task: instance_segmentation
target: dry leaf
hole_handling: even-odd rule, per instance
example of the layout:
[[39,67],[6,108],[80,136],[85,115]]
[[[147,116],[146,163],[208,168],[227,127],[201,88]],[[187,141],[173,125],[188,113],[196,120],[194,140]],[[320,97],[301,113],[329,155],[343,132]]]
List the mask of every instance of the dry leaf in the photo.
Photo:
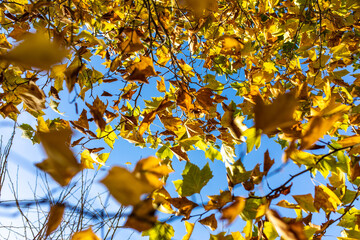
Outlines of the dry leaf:
[[60,224],[62,220],[64,211],[65,209],[65,205],[61,204],[58,204],[51,206],[48,219],[46,226],[47,226],[46,232],[46,236],[49,236],[52,232],[56,230]]
[[215,217],[215,214],[213,214],[199,221],[202,224],[207,226],[213,231],[215,231],[217,228],[217,221]]
[[287,223],[279,216],[277,212],[273,210],[267,209],[266,214],[267,219],[271,222],[277,231],[281,236],[283,238],[287,240],[306,240],[308,239],[305,234],[304,231],[304,227],[302,223],[300,222],[291,223]]
[[283,128],[291,126],[295,123],[293,116],[297,103],[295,98],[293,94],[287,93],[289,94],[279,95],[273,102],[273,103],[268,105],[264,103],[259,95],[255,100],[255,106],[254,110],[255,116],[255,128],[263,130],[263,133],[268,134],[272,132],[278,128]]
[[139,36],[135,30],[129,29],[128,30],[124,30],[124,32],[127,36],[129,38],[120,44],[119,43],[119,47],[124,54],[129,53],[135,52],[143,49],[144,47],[141,41]]
[[72,152],[69,148],[70,141],[72,133],[70,129],[63,129],[59,130],[51,130],[48,132],[38,132],[39,139],[48,157],[49,158],[40,163],[35,165],[52,176],[51,177],[61,185],[66,186],[77,173],[82,170],[81,164],[78,163]]
[[6,104],[2,106],[1,105],[0,111],[2,114],[5,119],[6,117],[10,115],[9,114],[13,113],[18,114],[20,113],[18,109],[13,104],[13,103],[9,102],[11,103]]
[[141,232],[151,229],[155,224],[157,220],[156,216],[155,215],[155,210],[151,199],[147,199],[145,200],[140,202],[136,205],[135,205],[131,214],[128,218],[126,224],[125,222],[125,227],[129,227]]
[[30,82],[27,84],[22,85],[18,87],[16,91],[18,96],[22,99],[26,106],[32,110],[37,112],[40,111],[45,108],[45,95],[43,91],[32,81],[28,81]]
[[191,212],[194,208],[198,206],[199,205],[189,200],[185,197],[180,197],[182,198],[173,198],[167,199],[167,201],[177,208],[179,213],[177,214],[185,216],[184,219],[189,219]]
[[271,159],[269,153],[268,149],[264,154],[264,175],[266,175],[274,163],[274,159]]
[[131,73],[126,79],[126,80],[131,81],[137,81],[141,83],[149,83],[147,78],[151,76],[156,76],[157,74],[154,68],[152,59],[149,57],[141,56],[140,58],[140,62],[137,62],[133,65],[132,65],[130,69]]
[[105,129],[106,123],[103,117],[107,107],[99,98],[97,95],[97,98],[94,100],[93,105],[91,105],[87,103],[86,104],[90,110],[90,112],[93,117],[95,122],[101,131],[104,131]]

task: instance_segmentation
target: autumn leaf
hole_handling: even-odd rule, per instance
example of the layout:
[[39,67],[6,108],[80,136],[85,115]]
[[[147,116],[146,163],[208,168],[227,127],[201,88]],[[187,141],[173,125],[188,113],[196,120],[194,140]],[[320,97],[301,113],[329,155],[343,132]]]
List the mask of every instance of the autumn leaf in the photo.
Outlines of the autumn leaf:
[[47,159],[40,163],[36,164],[37,167],[46,172],[56,181],[62,186],[66,186],[77,173],[82,170],[81,166],[77,161],[72,152],[69,148],[71,135],[72,133],[70,129],[62,129],[60,130],[51,130],[48,132],[38,132],[39,139],[48,157]]
[[138,51],[144,48],[144,47],[136,30],[128,29],[123,32],[127,35],[127,38],[129,38],[120,44],[119,43],[119,47],[122,53],[124,54]]
[[48,236],[57,229],[60,224],[62,220],[65,208],[66,207],[62,204],[56,204],[52,206],[51,206],[50,210],[49,215],[46,226],[47,226],[46,231],[46,236]]
[[147,78],[151,76],[156,76],[157,74],[154,68],[152,59],[150,57],[142,56],[141,55],[140,62],[137,62],[132,65],[130,69],[131,73],[126,79],[126,80],[131,81],[136,81],[142,83],[149,83]]
[[191,223],[187,221],[185,221],[185,225],[186,231],[187,232],[182,239],[183,240],[190,240],[190,238],[192,234],[195,224],[193,223]]
[[189,200],[185,197],[180,197],[182,198],[170,198],[166,200],[174,206],[174,207],[178,209],[178,214],[181,215],[185,216],[184,219],[189,219],[191,213],[194,208],[198,206],[199,205]]
[[96,236],[94,232],[93,233],[91,226],[89,229],[78,232],[77,232],[72,236],[71,240],[101,240],[100,238]]
[[304,134],[301,139],[301,142],[300,149],[307,149],[310,147],[329,130],[333,127],[334,123],[340,118],[342,114],[335,114],[326,119],[324,117],[320,116],[316,116],[312,118],[311,119],[308,124],[308,126]]
[[222,210],[222,215],[221,219],[224,219],[228,221],[228,224],[232,223],[236,218],[243,210],[245,207],[245,199],[241,197],[235,197],[234,201],[227,207],[223,209]]
[[27,33],[23,40],[19,45],[12,49],[4,55],[0,55],[0,61],[7,61],[21,66],[28,67],[33,67],[45,70],[49,69],[52,65],[61,61],[67,55],[67,51],[54,42],[51,42],[46,35],[41,33],[37,33],[33,34]]
[[341,202],[335,193],[325,186],[323,185],[318,185],[320,186],[315,186],[315,192],[314,205],[317,210],[321,208],[325,211],[327,212],[332,211],[336,211],[337,207],[337,206],[341,204]]
[[98,96],[94,101],[92,105],[86,103],[87,106],[90,110],[90,112],[93,117],[95,122],[101,131],[104,131],[105,129],[106,123],[103,117],[107,107],[99,98]]
[[122,204],[126,206],[131,205],[135,205],[140,202],[140,198],[143,194],[151,192],[154,188],[146,182],[139,179],[133,174],[124,168],[116,166],[110,169],[108,175],[103,179],[101,181],[108,189],[111,195],[118,201]]
[[304,195],[294,195],[292,196],[302,209],[308,212],[317,212],[317,211],[314,205],[314,199],[312,195],[310,194],[306,194]]
[[154,217],[155,211],[151,199],[146,199],[143,201],[141,201],[137,203],[134,207],[132,212],[128,218],[124,226],[132,228],[140,232],[146,231],[150,229],[156,225],[157,219],[155,215]]
[[211,214],[211,215],[203,219],[199,220],[200,223],[207,226],[213,231],[217,229],[217,221],[215,217],[215,214]]
[[149,236],[149,240],[159,240],[157,239],[166,240],[171,240],[174,235],[174,230],[172,226],[166,223],[158,222],[157,222],[154,227],[142,233],[142,236]]
[[21,85],[17,90],[19,96],[23,101],[27,107],[34,111],[40,111],[45,108],[45,95],[43,91],[32,81],[29,81],[28,84]]
[[16,106],[15,107],[13,103],[7,103],[9,104],[5,104],[0,107],[0,111],[1,115],[5,118],[9,116],[11,114],[18,114],[20,113]]
[[210,199],[208,203],[204,206],[205,210],[220,209],[228,203],[233,201],[233,198],[230,191],[222,191],[221,190],[220,195],[216,195],[208,196],[209,200]]
[[304,232],[304,227],[301,222],[290,223],[286,223],[278,214],[276,211],[268,209],[266,212],[266,216],[267,218],[272,224],[280,235],[282,237],[285,239],[290,240],[306,240],[307,238]]
[[265,134],[269,134],[278,128],[285,128],[291,126],[295,123],[293,115],[297,105],[297,102],[293,94],[289,93],[288,94],[280,95],[270,104],[265,104],[259,95],[255,100],[255,105],[254,109],[255,117],[255,129],[261,129]]
[[164,165],[160,165],[161,161],[162,160],[156,157],[148,157],[137,162],[133,174],[138,178],[142,180],[140,181],[146,182],[150,185],[155,188],[159,188],[164,185],[163,181],[159,180],[159,178],[166,176],[174,170],[169,167],[170,166]]

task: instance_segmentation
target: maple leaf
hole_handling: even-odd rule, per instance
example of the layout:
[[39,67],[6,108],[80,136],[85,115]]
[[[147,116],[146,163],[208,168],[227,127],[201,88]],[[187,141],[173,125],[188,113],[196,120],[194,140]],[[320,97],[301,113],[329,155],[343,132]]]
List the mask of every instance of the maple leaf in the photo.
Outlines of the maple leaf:
[[137,31],[131,29],[128,29],[124,30],[124,32],[127,36],[129,38],[120,44],[119,43],[119,47],[122,53],[126,54],[127,53],[135,52],[143,49],[144,47],[137,32]]
[[142,56],[140,58],[140,62],[137,62],[133,64],[130,68],[130,70],[131,74],[126,78],[126,80],[131,81],[136,81],[142,83],[149,83],[147,78],[151,76],[156,76],[157,74],[154,68],[152,59],[150,57]]
[[200,220],[199,222],[202,224],[207,226],[213,231],[217,229],[217,221],[215,217],[215,214],[211,214],[211,215],[205,218]]
[[71,135],[72,133],[70,129],[66,129],[54,130],[50,130],[47,132],[39,132],[37,133],[41,143],[48,157],[47,159],[40,163],[35,165],[49,174],[56,181],[62,186],[66,186],[77,173],[82,170],[81,166],[77,161],[69,147]]
[[87,106],[90,110],[91,115],[94,117],[94,120],[97,125],[101,131],[104,131],[105,129],[106,123],[103,117],[107,107],[99,98],[100,97],[98,97],[94,100],[93,105],[86,103]]

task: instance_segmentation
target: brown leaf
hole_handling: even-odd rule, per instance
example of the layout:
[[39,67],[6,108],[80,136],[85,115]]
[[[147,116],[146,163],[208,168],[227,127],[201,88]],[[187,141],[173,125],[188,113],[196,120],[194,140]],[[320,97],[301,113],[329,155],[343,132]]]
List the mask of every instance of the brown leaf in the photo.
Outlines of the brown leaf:
[[136,205],[135,205],[131,214],[128,218],[127,221],[124,226],[132,228],[140,232],[142,232],[151,229],[155,224],[157,220],[156,216],[155,215],[155,210],[153,206],[152,199],[147,199],[145,200],[140,202]]
[[32,110],[37,112],[40,111],[45,108],[45,95],[43,91],[32,81],[28,81],[30,82],[27,84],[22,85],[18,87],[16,93],[17,91],[18,96],[22,99],[26,106]]
[[334,192],[330,190],[330,189],[323,185],[319,185],[321,186],[315,186],[315,190],[314,205],[317,210],[321,208],[326,212],[332,211],[336,211],[337,207],[341,202]]
[[135,52],[143,49],[144,47],[141,41],[139,36],[136,31],[131,29],[124,30],[124,32],[127,36],[129,38],[120,44],[119,43],[119,47],[123,54]]
[[89,129],[89,125],[87,117],[87,112],[84,108],[78,120],[73,122],[73,124],[81,127],[85,129]]
[[87,103],[86,104],[90,110],[90,112],[93,117],[95,122],[101,131],[104,131],[105,129],[106,123],[103,117],[107,107],[99,98],[97,95],[97,98],[94,100],[93,105],[91,105]]
[[48,132],[38,132],[39,139],[48,157],[49,158],[40,163],[35,165],[52,176],[51,177],[61,185],[66,186],[70,181],[78,172],[82,170],[81,164],[78,163],[72,152],[69,148],[70,139],[72,133],[70,129],[63,129],[59,130],[51,130]]
[[64,211],[65,209],[65,205],[61,204],[56,204],[52,206],[51,206],[48,219],[46,226],[46,236],[49,236],[52,232],[56,230],[60,224],[62,220]]
[[9,114],[13,113],[18,114],[20,113],[18,109],[13,104],[13,103],[9,102],[11,103],[6,104],[2,106],[1,105],[0,111],[2,114],[5,119],[6,117],[10,115]]
[[221,195],[216,195],[208,196],[208,197],[210,200],[207,205],[204,206],[205,210],[219,209],[226,205],[228,203],[233,201],[233,198],[230,191],[223,191],[219,194]]
[[170,198],[166,200],[178,209],[180,215],[184,215],[185,216],[184,218],[185,220],[189,219],[191,212],[194,208],[198,206],[199,205],[189,200],[185,197],[180,197],[182,198]]
[[51,87],[50,92],[53,97],[57,100],[61,100],[58,94],[58,92],[56,88],[52,86]]
[[104,92],[101,94],[101,96],[108,97],[114,96],[113,95],[106,91],[102,91]]
[[214,106],[212,97],[213,95],[213,93],[211,89],[206,87],[202,87],[195,93],[196,99],[195,104],[199,105],[201,108],[207,112],[209,112],[210,108],[211,108]]
[[72,91],[74,87],[76,82],[77,82],[78,76],[80,72],[84,67],[83,63],[80,61],[79,57],[75,57],[74,59],[69,66],[68,65],[64,73],[67,87],[69,92],[71,92]]
[[240,213],[244,210],[245,206],[245,198],[239,197],[235,197],[234,201],[231,205],[227,207],[222,210],[222,215],[221,219],[225,219],[228,220],[228,224],[232,223]]
[[269,153],[268,149],[264,154],[264,175],[266,175],[274,163],[274,159],[271,159]]
[[287,240],[306,240],[308,239],[305,234],[304,231],[304,227],[302,223],[300,222],[291,223],[287,223],[279,216],[277,212],[273,210],[267,209],[266,214],[267,219],[271,222],[277,231],[281,236],[283,238]]
[[188,162],[190,161],[187,154],[181,147],[182,146],[174,146],[176,147],[171,147],[170,149],[180,161],[185,160],[183,161],[188,161]]
[[289,93],[288,94],[280,95],[274,100],[272,104],[265,104],[259,95],[255,100],[255,105],[254,109],[255,117],[255,128],[263,130],[263,133],[268,134],[272,132],[278,128],[283,128],[291,126],[295,123],[293,116],[293,114],[296,108],[297,104],[296,100],[293,94]]
[[85,137],[82,137],[74,141],[71,145],[71,147],[77,146]]
[[192,98],[185,86],[182,84],[181,84],[179,89],[177,92],[176,104],[184,111],[187,113],[189,113],[193,108],[194,110],[194,106],[192,103]]
[[215,217],[215,214],[213,214],[199,221],[202,224],[207,226],[213,231],[217,229],[217,221]]
[[133,65],[132,65],[130,69],[131,73],[126,79],[126,80],[131,81],[137,81],[141,83],[149,83],[147,78],[151,76],[156,76],[157,74],[154,68],[152,59],[149,57],[141,56],[140,58],[140,62],[137,62]]

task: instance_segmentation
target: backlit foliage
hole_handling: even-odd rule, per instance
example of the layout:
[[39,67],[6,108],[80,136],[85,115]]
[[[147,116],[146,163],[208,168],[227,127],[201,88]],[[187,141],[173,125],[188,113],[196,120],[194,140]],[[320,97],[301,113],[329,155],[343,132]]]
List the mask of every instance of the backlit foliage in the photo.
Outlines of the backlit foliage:
[[[21,122],[19,127],[32,142],[42,144],[48,156],[38,167],[47,173],[62,186],[66,186],[74,175],[85,168],[98,169],[111,157],[110,151],[118,139],[124,139],[140,147],[154,148],[157,155],[140,160],[132,171],[120,166],[113,166],[102,182],[118,202],[133,209],[124,226],[138,230],[151,239],[169,239],[175,234],[171,224],[157,220],[159,210],[170,216],[183,215],[187,232],[183,239],[190,239],[196,221],[216,231],[219,220],[230,224],[240,216],[247,223],[243,229],[211,235],[211,239],[274,239],[280,235],[285,239],[321,239],[329,228],[337,224],[343,229],[341,239],[359,239],[360,211],[355,207],[360,190],[359,142],[360,109],[358,105],[360,93],[360,22],[360,2],[356,0],[229,0],[225,1],[205,0],[92,0],[44,1],[11,0],[0,2],[0,52],[1,116],[15,120],[25,110],[38,120],[37,127]],[[196,149],[204,151],[207,158],[213,161],[222,161],[227,170],[228,187],[201,205],[190,200],[190,196],[200,193],[202,189],[213,177],[213,172],[208,163],[201,168],[187,153]],[[258,148],[262,140],[268,137],[282,147],[284,156],[272,159],[267,151],[262,162],[251,168],[244,166],[234,152],[238,145],[245,144],[248,153]],[[68,91],[78,109],[78,118],[68,121],[64,119],[48,119],[42,110],[50,107],[58,113],[63,101],[60,97],[62,91]],[[308,172],[312,176],[323,175],[326,185],[316,181],[301,195],[293,195],[292,183],[295,178]],[[166,189],[168,176],[175,170],[172,166],[173,161],[187,161],[182,178],[173,182],[179,196],[171,196]],[[64,211],[63,206],[54,206],[50,212],[47,234],[51,234],[61,222],[61,217],[53,214]],[[297,174],[289,176],[274,168],[273,163],[286,163],[293,162],[301,167]],[[268,173],[281,175],[284,180],[280,186],[256,191],[259,186],[267,183]],[[297,218],[284,218],[273,209],[275,205],[296,210]],[[74,233],[72,239],[97,239],[92,229]],[[77,160],[69,147],[81,146],[82,150]],[[80,139],[71,139],[71,128],[84,134]],[[244,188],[247,194],[239,196],[234,193],[234,187]],[[321,222],[311,222],[314,213],[324,215]],[[103,140],[109,148],[90,148]],[[201,208],[201,214],[192,215],[193,208]],[[292,195],[290,202],[282,198]]]

